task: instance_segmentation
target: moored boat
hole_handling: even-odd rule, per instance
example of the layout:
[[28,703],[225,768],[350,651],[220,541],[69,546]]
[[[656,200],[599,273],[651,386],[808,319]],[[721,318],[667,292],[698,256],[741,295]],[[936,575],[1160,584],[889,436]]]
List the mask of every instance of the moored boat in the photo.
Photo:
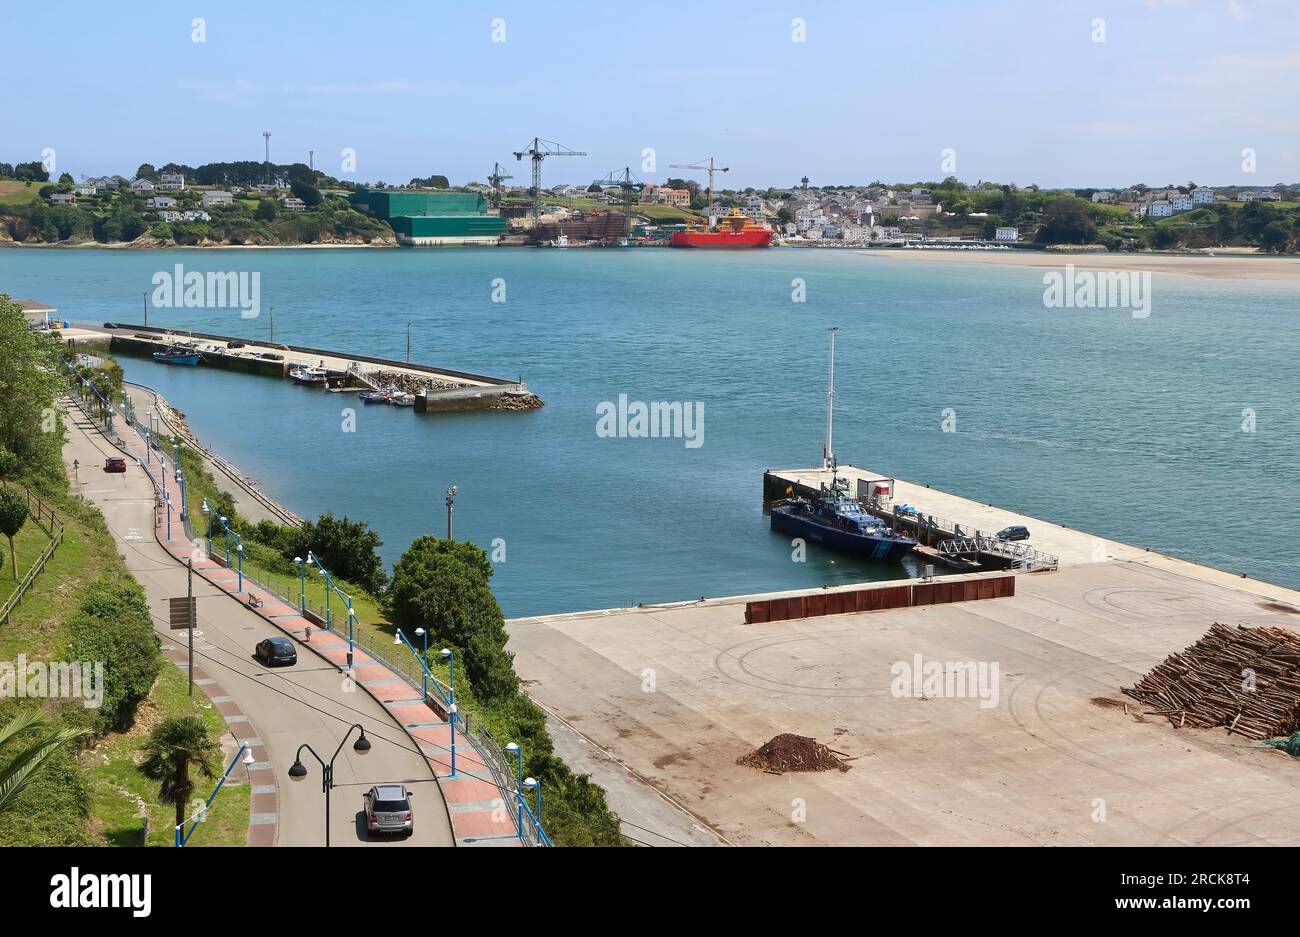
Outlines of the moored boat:
[[793,496],[773,503],[770,512],[770,529],[802,538],[863,559],[896,563],[916,548],[916,540],[892,528],[866,510],[861,502],[850,496],[848,480],[837,475],[837,463],[833,448],[834,356],[836,327],[830,330],[830,359],[827,421],[823,465],[830,473],[831,483],[821,483],[817,495],[810,497]]
[[309,386],[324,386],[327,381],[327,373],[324,369],[304,366],[300,366],[291,369],[288,376],[297,383]]
[[708,228],[697,227],[675,232],[671,235],[670,246],[677,248],[734,249],[739,248],[764,248],[769,246],[773,236],[772,228],[754,222],[736,209],[732,209],[728,214],[719,219],[717,225]]
[[389,403],[394,406],[403,407],[413,407],[415,403],[415,398],[412,394],[400,391],[397,391],[389,395]]
[[390,402],[390,397],[391,391],[380,389],[374,390],[362,391],[359,395],[360,400],[366,404],[386,404]]
[[200,360],[200,354],[192,345],[184,344],[173,344],[163,351],[153,353],[153,359],[161,363],[175,365],[198,365]]

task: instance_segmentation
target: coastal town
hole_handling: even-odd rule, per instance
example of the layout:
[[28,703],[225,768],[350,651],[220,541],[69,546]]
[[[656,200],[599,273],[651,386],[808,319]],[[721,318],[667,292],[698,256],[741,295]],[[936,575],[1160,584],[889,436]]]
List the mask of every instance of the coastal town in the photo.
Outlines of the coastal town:
[[39,162],[0,165],[0,244],[107,244],[135,247],[328,244],[391,246],[666,246],[689,228],[717,228],[724,219],[771,231],[769,242],[777,246],[1025,249],[1064,245],[1119,251],[1255,250],[1267,253],[1294,253],[1300,228],[1300,184],[1206,186],[1196,184],[1064,189],[980,181],[968,184],[950,176],[940,181],[908,184],[812,185],[806,177],[795,186],[712,190],[693,178],[671,177],[665,182],[644,181],[628,167],[585,185],[564,183],[538,188],[508,184],[499,162],[486,180],[453,185],[440,175],[402,185],[362,184],[330,177],[304,163],[260,163],[140,166],[131,178],[117,175],[50,180]]

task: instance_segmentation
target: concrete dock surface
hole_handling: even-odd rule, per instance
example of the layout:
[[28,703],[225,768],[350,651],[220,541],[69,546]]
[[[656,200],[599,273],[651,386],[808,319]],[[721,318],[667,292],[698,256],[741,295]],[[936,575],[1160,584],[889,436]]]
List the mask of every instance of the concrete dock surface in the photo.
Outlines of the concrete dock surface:
[[[509,648],[528,692],[576,737],[605,753],[627,782],[610,789],[610,806],[657,819],[668,836],[702,824],[734,844],[921,845],[1279,845],[1300,843],[1300,764],[1284,753],[1254,747],[1225,731],[1180,729],[1120,692],[1166,657],[1198,640],[1213,622],[1300,628],[1300,593],[899,481],[894,500],[991,531],[1018,522],[1030,527],[1033,546],[1061,557],[1060,571],[1019,575],[1014,597],[745,625],[745,597],[511,620]],[[809,736],[850,757],[850,770],[776,775],[737,765],[735,761],[781,732]],[[896,676],[921,661],[997,666],[996,694],[900,692]],[[780,473],[816,487],[818,471]],[[842,466],[840,475],[879,476]]]

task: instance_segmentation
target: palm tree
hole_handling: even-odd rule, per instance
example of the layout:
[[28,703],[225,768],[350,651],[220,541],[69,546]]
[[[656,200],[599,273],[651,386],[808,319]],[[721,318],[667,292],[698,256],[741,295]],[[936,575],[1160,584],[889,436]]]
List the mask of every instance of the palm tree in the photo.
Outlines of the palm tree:
[[[0,814],[10,810],[25,787],[35,779],[40,768],[65,744],[73,739],[86,734],[86,730],[66,728],[40,738],[23,748],[0,769]],[[41,713],[35,710],[28,710],[18,715],[0,730],[0,753],[16,737],[43,721]]]
[[202,719],[196,716],[174,716],[164,720],[151,733],[145,748],[145,759],[139,769],[149,779],[159,782],[159,802],[175,806],[177,827],[185,822],[185,810],[195,786],[190,776],[191,769],[196,769],[204,778],[215,778],[220,747],[210,736]]

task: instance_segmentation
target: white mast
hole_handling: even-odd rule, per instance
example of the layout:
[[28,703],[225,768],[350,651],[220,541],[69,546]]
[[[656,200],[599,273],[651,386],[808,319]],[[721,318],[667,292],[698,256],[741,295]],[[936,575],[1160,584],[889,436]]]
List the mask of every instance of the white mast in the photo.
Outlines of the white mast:
[[828,329],[830,337],[830,350],[827,417],[824,456],[824,469],[833,471],[835,463],[833,448],[833,412],[835,391],[834,380],[835,352],[835,339],[838,328],[833,326]]

